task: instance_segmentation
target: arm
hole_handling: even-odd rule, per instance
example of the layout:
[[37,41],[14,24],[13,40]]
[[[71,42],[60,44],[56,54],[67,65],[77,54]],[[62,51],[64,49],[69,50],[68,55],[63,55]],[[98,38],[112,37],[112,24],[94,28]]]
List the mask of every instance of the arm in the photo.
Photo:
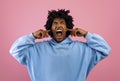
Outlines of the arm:
[[107,42],[99,35],[97,34],[93,34],[88,32],[85,38],[86,38],[87,42],[86,43],[88,46],[89,47],[92,49],[92,53],[94,56],[94,60],[93,58],[94,64],[96,64],[101,60],[108,56],[110,52],[111,49]]
[[[72,36],[77,36],[81,37],[82,36],[87,40],[85,44],[84,43],[85,47],[84,52],[84,58],[85,56],[84,60],[85,59],[84,61],[86,62],[87,70],[87,76],[91,70],[99,61],[103,59],[109,55],[111,49],[107,42],[99,35],[97,34],[93,34],[82,29],[76,28],[77,29],[73,29],[72,34],[71,32]],[[77,32],[79,33],[76,33]]]
[[41,30],[41,29],[37,31],[28,35],[23,36],[16,40],[13,44],[10,50],[10,54],[19,62],[22,64],[26,65],[30,57],[30,51],[34,51],[33,52],[35,51],[34,47],[35,43],[35,39],[40,39],[44,38],[48,36],[47,33],[49,31]]
[[35,43],[34,41],[35,39],[32,34],[28,34],[30,35],[26,35],[19,38],[14,42],[10,49],[10,53],[16,60],[22,64],[26,65],[28,61],[29,57],[29,55],[28,48],[32,47]]
[[89,59],[89,62],[87,74],[88,74],[95,65],[100,61],[109,55],[111,49],[107,42],[99,35],[97,34],[93,34],[88,32],[86,36],[85,37],[87,41],[86,43],[88,50],[87,48],[88,52],[87,57],[88,55],[87,60]]
[[105,55],[109,54],[109,53],[111,49],[109,45],[107,43],[101,36],[97,34],[93,34],[86,31],[80,28],[76,28],[74,29],[68,29],[68,31],[71,31],[71,36],[73,36],[84,37],[87,41],[87,45],[91,48],[100,52],[104,53]]
[[107,56],[108,56],[109,53],[111,49],[107,42],[99,35],[97,34],[93,34],[84,30],[80,28],[76,28],[74,29],[70,30],[72,29],[68,29],[68,31],[71,31],[71,35],[74,36],[76,36],[81,37],[81,36],[85,38],[87,40],[86,45],[88,46],[89,50],[89,54],[93,56],[92,57],[94,56],[94,60],[95,58],[94,63],[95,64],[99,61]]
[[111,49],[107,42],[99,35],[97,34],[93,34],[88,32],[88,33],[85,38],[86,38],[87,42],[87,45],[93,49],[98,51],[104,54],[105,56],[108,55]]

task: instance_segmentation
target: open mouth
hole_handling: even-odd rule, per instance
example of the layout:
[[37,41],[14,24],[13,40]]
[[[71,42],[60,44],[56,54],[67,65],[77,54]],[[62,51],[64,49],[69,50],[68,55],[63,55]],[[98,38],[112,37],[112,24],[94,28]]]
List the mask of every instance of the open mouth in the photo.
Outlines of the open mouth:
[[62,36],[62,31],[63,30],[59,29],[57,30],[56,31],[56,35],[60,37]]

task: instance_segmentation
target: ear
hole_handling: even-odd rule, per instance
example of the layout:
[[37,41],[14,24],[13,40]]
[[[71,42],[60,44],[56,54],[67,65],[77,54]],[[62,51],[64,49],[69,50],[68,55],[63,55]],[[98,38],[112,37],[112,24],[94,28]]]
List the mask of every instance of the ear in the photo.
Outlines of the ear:
[[52,37],[53,37],[53,32],[51,31],[49,31],[48,34],[49,35]]

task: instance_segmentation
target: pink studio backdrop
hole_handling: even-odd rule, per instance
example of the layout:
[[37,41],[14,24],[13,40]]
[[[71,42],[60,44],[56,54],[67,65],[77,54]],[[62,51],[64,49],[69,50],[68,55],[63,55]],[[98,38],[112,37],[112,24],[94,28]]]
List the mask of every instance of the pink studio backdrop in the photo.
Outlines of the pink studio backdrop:
[[[46,21],[46,17],[48,12],[48,10],[55,9],[60,9],[62,8],[71,10],[71,15],[73,16],[74,20],[75,27],[80,27],[90,32],[97,33],[99,34],[106,39],[106,40],[110,45],[112,49],[111,53],[110,53],[109,57],[101,61],[91,72],[87,79],[87,81],[120,81],[120,51],[119,47],[120,43],[120,36],[119,38],[120,32],[118,32],[120,25],[120,5],[119,7],[120,1],[118,0],[0,0],[0,81],[30,81],[30,80],[26,67],[20,64],[9,54],[9,50],[13,42],[20,36],[28,34],[37,30],[45,27],[43,27]],[[73,38],[77,40],[83,40],[80,38],[81,39],[76,38]]]

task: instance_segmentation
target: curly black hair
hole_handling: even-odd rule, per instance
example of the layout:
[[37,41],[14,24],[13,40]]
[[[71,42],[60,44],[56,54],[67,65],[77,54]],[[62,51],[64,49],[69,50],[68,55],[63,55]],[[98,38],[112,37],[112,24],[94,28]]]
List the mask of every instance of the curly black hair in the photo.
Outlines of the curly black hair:
[[[67,28],[72,29],[74,25],[73,22],[73,18],[70,14],[69,16],[70,10],[60,9],[56,10],[54,10],[48,11],[48,15],[46,23],[44,26],[46,29],[47,30],[51,30],[52,24],[54,19],[57,18],[61,18],[65,20]],[[66,33],[66,37],[67,37],[71,34],[70,33],[68,30]],[[53,36],[52,32],[49,32],[49,34],[52,38]]]

